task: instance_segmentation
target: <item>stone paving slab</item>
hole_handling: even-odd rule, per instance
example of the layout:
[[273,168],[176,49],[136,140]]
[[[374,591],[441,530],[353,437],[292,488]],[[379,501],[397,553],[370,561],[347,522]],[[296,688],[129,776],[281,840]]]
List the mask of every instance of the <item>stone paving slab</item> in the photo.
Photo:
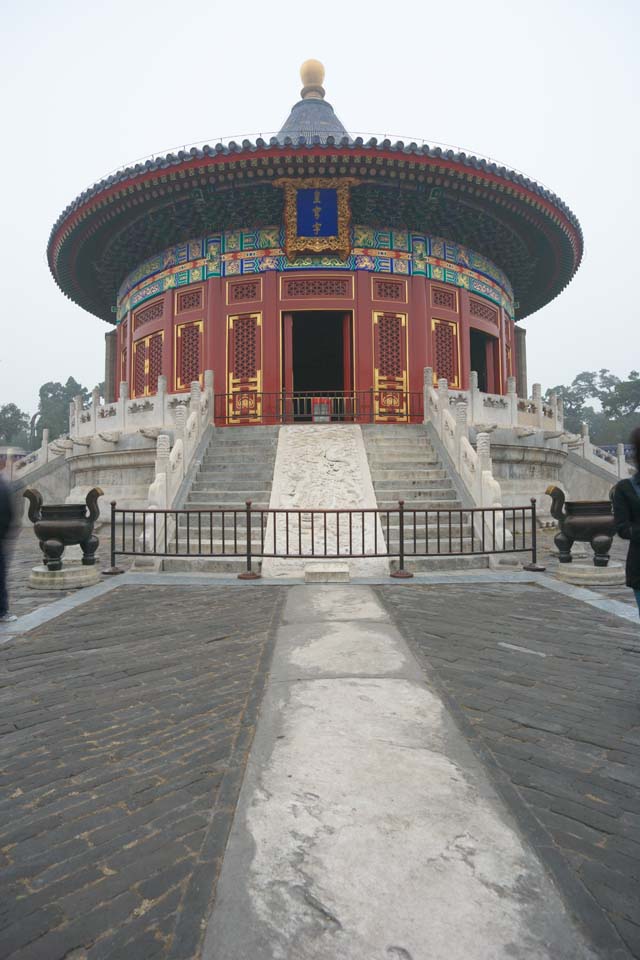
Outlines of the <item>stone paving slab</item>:
[[[40,562],[41,553],[31,526],[19,528],[16,536],[9,541],[9,567],[8,584],[10,611],[18,616],[23,616],[62,597],[74,595],[78,590],[35,590],[29,587],[29,576],[33,567]],[[110,567],[110,528],[105,523],[97,531],[100,543],[97,554],[97,566],[101,571]],[[118,563],[121,568],[128,569],[131,565],[131,557],[118,557]]]
[[5,960],[119,960],[187,960],[197,956],[240,786],[271,653],[271,639],[283,592],[256,586],[249,602],[242,588],[124,586],[69,613],[30,633],[8,640],[0,649],[0,956]]
[[476,749],[494,775],[495,780],[537,850],[552,872],[576,913],[586,922],[602,957],[640,957],[640,626],[549,591],[525,585],[502,584],[491,586],[378,587],[378,591]]

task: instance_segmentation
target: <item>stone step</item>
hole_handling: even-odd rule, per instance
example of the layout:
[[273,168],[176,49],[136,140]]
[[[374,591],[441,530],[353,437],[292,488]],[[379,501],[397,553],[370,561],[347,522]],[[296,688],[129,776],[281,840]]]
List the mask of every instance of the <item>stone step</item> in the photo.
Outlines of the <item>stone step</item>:
[[421,474],[432,469],[443,469],[441,463],[435,458],[432,460],[421,460],[414,458],[410,460],[402,460],[401,458],[378,461],[370,458],[369,463],[371,475],[374,481],[385,471],[392,471],[401,477],[412,476],[415,474]]
[[425,477],[399,481],[395,480],[375,480],[373,485],[378,496],[395,496],[399,499],[409,496],[420,496],[422,491],[434,489],[453,489],[453,482],[446,476]]
[[[186,506],[186,509],[195,514],[199,511],[217,511],[222,510],[226,511],[228,515],[231,515],[231,511],[246,512],[245,501],[229,502],[193,502],[189,501]],[[255,511],[269,509],[269,501],[261,500],[259,501],[252,501],[252,510]]]
[[221,493],[232,493],[244,500],[250,498],[251,492],[270,490],[271,486],[271,480],[257,480],[248,486],[247,481],[251,479],[239,475],[237,478],[229,478],[229,482],[224,482],[225,478],[213,477],[207,477],[194,481],[191,492],[210,492],[212,496]]
[[379,470],[372,474],[374,488],[380,484],[388,482],[392,484],[397,484],[403,482],[411,483],[415,482],[419,483],[431,479],[450,479],[447,471],[441,467],[433,467],[429,466],[421,470],[407,470],[389,469]]
[[[451,510],[457,511],[464,508],[459,500],[455,499],[446,499],[443,495],[442,499],[434,498],[427,500],[418,500],[410,502],[405,502],[405,510],[429,511],[442,510],[446,511]],[[385,510],[398,511],[398,500],[378,500],[378,509]],[[443,518],[442,522],[445,522]]]
[[[449,555],[424,558],[411,558],[405,559],[405,568],[412,573],[480,569],[486,569],[489,565],[489,557],[485,555]],[[395,571],[398,567],[397,557],[390,561],[390,568]]]
[[200,504],[207,503],[216,504],[222,507],[231,506],[245,507],[246,501],[250,499],[255,506],[257,501],[268,502],[270,492],[269,488],[258,490],[252,489],[208,490],[192,490],[189,495],[188,504],[197,509],[201,509]]
[[[164,557],[163,562],[163,570],[170,572],[215,573],[228,573],[236,576],[246,570],[246,562],[245,558],[185,557]],[[261,560],[255,558],[252,563],[253,572],[259,573],[261,568]]]
[[205,466],[231,465],[236,466],[248,465],[259,466],[272,465],[275,458],[272,458],[270,453],[254,447],[249,449],[245,452],[235,452],[216,451],[215,455],[209,454],[205,454],[202,460],[202,465]]

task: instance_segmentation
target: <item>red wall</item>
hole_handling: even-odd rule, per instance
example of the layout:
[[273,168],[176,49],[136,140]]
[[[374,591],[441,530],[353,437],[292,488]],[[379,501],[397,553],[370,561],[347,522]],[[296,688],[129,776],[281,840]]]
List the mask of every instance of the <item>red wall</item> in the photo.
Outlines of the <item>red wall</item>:
[[[468,389],[470,368],[470,329],[478,330],[487,337],[489,392],[506,393],[506,378],[516,370],[514,325],[503,310],[463,289],[414,276],[406,277],[361,271],[315,271],[279,273],[273,270],[262,274],[220,278],[172,290],[142,305],[126,317],[117,330],[118,383],[125,378],[130,384],[130,396],[136,396],[133,373],[136,344],[163,332],[161,371],[167,377],[168,392],[188,391],[189,383],[179,386],[180,357],[176,356],[176,328],[183,324],[192,325],[190,364],[186,372],[194,374],[196,361],[200,380],[205,369],[213,369],[216,394],[228,393],[231,355],[230,332],[237,318],[259,317],[260,356],[256,358],[262,392],[277,394],[282,390],[283,315],[297,311],[318,309],[352,314],[354,390],[367,391],[374,388],[374,355],[379,358],[378,327],[374,322],[375,313],[397,318],[404,323],[403,363],[406,368],[406,386],[410,392],[421,393],[424,366],[433,366],[435,380],[442,375],[462,389]],[[127,349],[127,375],[123,377],[120,367],[123,347]],[[199,342],[195,332],[199,323],[203,328]],[[147,373],[146,390],[151,391]]]

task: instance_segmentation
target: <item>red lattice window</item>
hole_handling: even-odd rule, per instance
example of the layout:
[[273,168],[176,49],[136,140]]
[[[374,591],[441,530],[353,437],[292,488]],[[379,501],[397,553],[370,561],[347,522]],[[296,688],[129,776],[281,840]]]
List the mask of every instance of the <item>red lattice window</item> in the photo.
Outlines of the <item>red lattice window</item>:
[[176,333],[177,378],[176,389],[187,389],[193,381],[202,382],[202,344],[203,324],[202,320],[183,324],[177,328]]
[[133,392],[134,396],[141,396],[145,394],[146,390],[146,371],[147,349],[147,340],[142,339],[134,344],[133,379]]
[[297,278],[286,280],[284,284],[283,297],[293,299],[313,297],[324,298],[345,298],[351,296],[351,281],[346,278],[322,278]]
[[157,386],[158,378],[162,373],[162,359],[163,337],[161,332],[149,338],[149,342],[148,351],[149,355],[148,374],[148,393],[153,394],[157,392]]
[[449,290],[439,287],[432,287],[431,291],[432,303],[433,306],[450,310],[457,311],[457,300],[455,291]]
[[458,387],[458,365],[457,324],[445,321],[435,321],[433,329],[435,373],[437,379],[446,378],[450,386]]
[[233,330],[234,338],[234,377],[238,380],[248,380],[256,377],[257,371],[257,318],[253,316],[239,317],[235,319]]
[[203,304],[203,289],[201,287],[194,290],[179,291],[176,296],[176,314],[180,314],[186,312],[202,308]]
[[403,376],[404,368],[402,354],[402,340],[403,332],[402,317],[392,314],[382,314],[378,319],[379,369],[379,377],[384,378],[399,378]]
[[374,282],[374,298],[380,300],[389,300],[402,302],[406,302],[406,286],[404,282],[400,281],[376,279]]
[[262,296],[260,279],[231,283],[229,285],[229,303],[234,303],[260,300]]
[[487,303],[483,301],[474,299],[470,299],[469,306],[470,315],[497,324],[498,320],[498,311]]
[[138,329],[142,326],[150,322],[161,318],[163,314],[164,305],[162,300],[158,300],[140,310],[134,315],[134,330]]

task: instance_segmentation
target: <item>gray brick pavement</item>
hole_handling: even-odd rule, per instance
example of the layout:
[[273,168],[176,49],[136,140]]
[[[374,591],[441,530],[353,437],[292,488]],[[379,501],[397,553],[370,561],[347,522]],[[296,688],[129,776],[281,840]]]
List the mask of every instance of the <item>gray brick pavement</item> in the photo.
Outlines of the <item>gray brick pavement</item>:
[[[596,942],[611,944],[611,924],[631,956],[640,958],[640,627],[540,588],[501,583],[493,587],[381,587],[379,592],[476,747],[495,774],[522,825],[583,920],[587,921]],[[604,947],[601,956],[612,956]]]
[[0,957],[15,960],[96,960],[120,958],[186,960],[197,955],[252,737],[282,593],[279,588],[241,587],[122,587],[0,648]]

